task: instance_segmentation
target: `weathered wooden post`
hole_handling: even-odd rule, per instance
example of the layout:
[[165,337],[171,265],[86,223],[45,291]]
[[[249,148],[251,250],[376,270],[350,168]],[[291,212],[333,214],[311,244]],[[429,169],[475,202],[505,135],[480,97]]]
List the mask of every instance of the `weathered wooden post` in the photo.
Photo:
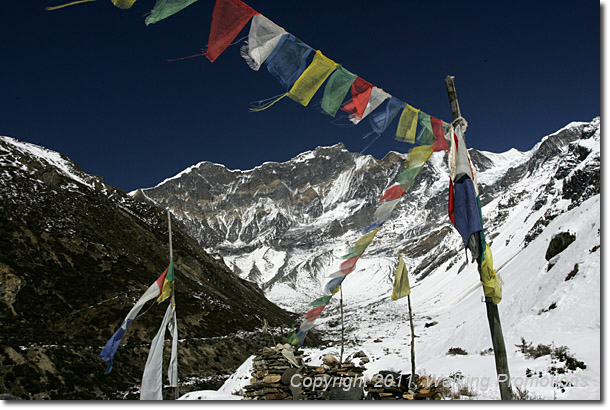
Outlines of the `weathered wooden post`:
[[340,304],[341,324],[341,341],[340,360],[340,364],[343,364],[344,346],[344,323],[343,302],[343,296],[342,289],[341,287],[340,294]]
[[[501,398],[503,400],[512,400],[513,397],[508,364],[505,346],[498,309],[497,305],[493,303],[491,297],[486,297],[485,300],[487,314],[491,335]],[[461,117],[461,113],[454,82],[454,76],[446,76],[445,81],[447,90],[451,106],[453,121]],[[481,273],[481,260],[479,254],[477,259],[479,275]]]
[[415,372],[416,368],[415,361],[415,340],[414,327],[412,311],[411,304],[410,295],[411,294],[407,295],[408,299],[409,316],[411,331],[411,379],[412,383],[415,379]]

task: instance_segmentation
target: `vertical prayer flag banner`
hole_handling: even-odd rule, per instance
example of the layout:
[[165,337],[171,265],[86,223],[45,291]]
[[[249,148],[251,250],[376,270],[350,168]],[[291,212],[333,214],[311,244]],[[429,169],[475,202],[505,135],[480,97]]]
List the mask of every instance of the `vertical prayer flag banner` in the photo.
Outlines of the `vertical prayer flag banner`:
[[196,2],[198,0],[157,0],[154,7],[145,19],[145,23],[148,27],[148,25],[156,23],[182,10],[188,6]]
[[111,0],[112,4],[121,9],[127,9],[131,8],[136,1],[137,0]]
[[166,329],[171,320],[174,306],[169,303],[161,325],[151,344],[144,370],[140,390],[140,400],[162,400],[162,376],[163,354]]
[[397,140],[413,144],[415,143],[415,137],[417,126],[417,121],[420,110],[413,107],[408,104],[406,104],[402,112],[396,132],[396,138]]
[[286,34],[281,37],[279,42],[267,59],[265,63],[269,72],[279,81],[283,88],[288,91],[305,70],[307,66],[307,58],[313,50],[312,48],[291,34]]
[[258,14],[252,18],[249,34],[246,44],[242,46],[240,53],[251,69],[258,71],[262,65],[273,51],[278,44],[283,35],[288,33],[283,29],[262,15]]
[[326,80],[338,66],[338,64],[324,56],[319,50],[317,50],[311,63],[305,70],[302,75],[298,78],[290,90],[288,95],[288,97],[304,106],[307,106],[314,95]]
[[392,300],[397,300],[403,297],[407,296],[411,293],[407,270],[404,260],[399,255],[399,262],[396,271],[394,283],[393,287]]
[[231,43],[249,20],[258,13],[254,10],[239,0],[216,0],[213,12],[208,44],[207,49],[204,54],[213,63]]
[[132,322],[136,317],[146,302],[157,298],[161,293],[169,267],[168,267],[154,283],[149,287],[132,308],[127,315],[119,328],[108,341],[99,355],[107,364],[106,374],[110,373],[113,367],[113,359],[120,344],[124,336]]
[[350,72],[340,65],[339,66],[330,77],[327,82],[325,88],[321,105],[322,110],[326,113],[334,117],[339,109],[346,96],[357,77],[357,75]]
[[370,115],[369,118],[371,126],[374,132],[380,135],[384,132],[397,115],[401,113],[404,108],[406,104],[399,100],[394,97],[388,99],[384,109],[375,112]]
[[467,247],[470,236],[475,233],[483,229],[477,202],[477,198],[474,190],[474,186],[472,180],[467,175],[463,175],[460,179],[453,184],[453,199],[454,225],[460,234],[463,240],[464,246]]
[[491,250],[486,243],[484,253],[481,264],[481,279],[485,296],[491,298],[494,304],[498,304],[502,298],[502,292],[501,281],[497,273],[493,268],[493,260]]
[[357,118],[363,118],[365,110],[370,98],[373,87],[373,85],[359,77],[357,77],[355,81],[351,85],[351,99],[344,104],[341,108],[344,111]]

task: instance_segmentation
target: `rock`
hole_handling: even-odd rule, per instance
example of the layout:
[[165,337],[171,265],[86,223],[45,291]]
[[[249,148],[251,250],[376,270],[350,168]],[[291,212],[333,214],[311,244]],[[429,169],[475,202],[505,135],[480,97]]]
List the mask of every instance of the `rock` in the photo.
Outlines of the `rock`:
[[329,354],[324,355],[323,359],[322,360],[324,364],[330,367],[332,367],[336,366],[340,364],[339,360],[329,353]]
[[547,249],[545,257],[548,262],[551,259],[555,256],[562,252],[576,239],[575,235],[571,234],[568,232],[561,232],[552,238]]
[[281,375],[277,374],[271,374],[269,375],[264,377],[263,380],[264,383],[278,383],[281,381],[282,377]]

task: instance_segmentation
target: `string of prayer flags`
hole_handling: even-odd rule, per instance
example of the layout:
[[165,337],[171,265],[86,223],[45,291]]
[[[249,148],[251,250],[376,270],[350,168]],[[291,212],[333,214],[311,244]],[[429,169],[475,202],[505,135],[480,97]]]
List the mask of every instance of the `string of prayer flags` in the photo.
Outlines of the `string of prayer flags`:
[[355,112],[350,115],[350,121],[355,124],[357,124],[383,103],[387,99],[388,99],[392,96],[378,87],[373,86],[367,103],[364,111],[362,115],[358,116]]
[[401,114],[396,132],[395,139],[400,141],[409,143],[414,144],[417,126],[418,117],[420,110],[413,107],[408,104],[406,104]]
[[370,122],[372,130],[379,135],[380,135],[384,132],[397,115],[402,112],[406,104],[394,97],[388,99],[384,109],[373,112],[369,117]]
[[352,85],[358,76],[350,72],[340,65],[333,73],[328,80],[325,87],[321,106],[322,110],[333,117],[335,116]]
[[158,298],[162,293],[163,286],[169,269],[169,266],[150,287],[145,292],[131,309],[121,324],[119,328],[108,341],[99,355],[108,365],[105,374],[110,373],[113,367],[113,359],[120,344],[124,336],[131,324],[138,314],[146,302]]
[[298,78],[288,93],[288,97],[304,106],[307,106],[314,95],[326,80],[338,66],[338,64],[326,57],[318,50],[317,50],[310,65],[305,70],[302,75]]
[[213,63],[231,43],[251,18],[255,15],[260,14],[239,0],[216,0],[212,15],[212,20],[207,49],[203,54]]
[[311,47],[301,41],[291,34],[284,34],[281,38],[278,44],[269,56],[265,63],[269,72],[279,81],[283,88],[288,91],[305,70],[307,66],[307,58],[310,53],[314,51]]
[[344,111],[357,118],[361,118],[364,116],[364,112],[369,101],[373,86],[373,85],[359,77],[351,84],[350,90],[352,98],[345,103],[341,108]]
[[408,296],[411,292],[407,271],[405,263],[403,259],[399,255],[399,260],[396,271],[394,283],[393,287],[392,300],[397,300],[403,297]]
[[148,26],[148,25],[156,23],[180,11],[192,4],[198,0],[157,0],[154,7],[147,16],[144,23]]
[[78,1],[73,1],[65,4],[54,6],[49,6],[45,7],[45,10],[50,11],[55,10],[74,5],[83,3],[97,1],[95,0],[76,0]]
[[152,341],[142,377],[140,392],[140,400],[162,400],[162,374],[163,354],[166,329],[174,313],[175,305],[169,303],[160,328]]
[[276,47],[283,35],[288,34],[285,30],[260,14],[256,14],[252,19],[248,39],[241,48],[240,53],[251,69],[258,71],[262,65]]
[[111,0],[112,3],[117,7],[121,9],[127,9],[131,8],[136,1],[137,0]]

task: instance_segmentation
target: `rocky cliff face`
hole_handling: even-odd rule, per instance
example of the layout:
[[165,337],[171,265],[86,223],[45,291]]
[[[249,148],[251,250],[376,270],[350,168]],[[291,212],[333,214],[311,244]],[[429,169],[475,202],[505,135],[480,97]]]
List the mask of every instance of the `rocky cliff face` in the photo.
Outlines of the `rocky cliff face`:
[[[341,143],[331,147],[319,147],[284,163],[266,163],[249,171],[229,170],[222,165],[202,162],[152,188],[139,190],[132,194],[169,209],[204,247],[220,254],[236,273],[260,284],[271,299],[284,306],[298,308],[318,292],[327,275],[335,271],[343,251],[358,238],[362,229],[370,224],[378,201],[385,189],[394,184],[406,155],[392,152],[381,160],[347,151]],[[492,242],[513,210],[526,206],[530,208],[525,238],[521,239],[523,248],[556,216],[599,192],[599,151],[595,147],[595,137],[599,138],[599,117],[590,123],[573,123],[544,139],[528,152],[513,150],[499,154],[470,149],[472,159],[479,172],[479,181],[486,233]],[[373,269],[383,277],[386,289],[394,256],[399,251],[406,255],[409,269],[421,280],[445,263],[464,263],[458,234],[451,226],[447,216],[448,174],[445,153],[435,153],[376,240],[366,254],[379,262]],[[566,209],[564,199],[570,202]]]
[[[101,177],[88,175],[60,154],[6,137],[0,137],[0,321],[0,393],[8,393],[24,398],[78,399],[136,397],[150,341],[159,328],[166,304],[145,306],[143,315],[134,321],[115,357],[115,367],[110,375],[104,376],[105,364],[98,356],[100,350],[117,328],[133,304],[168,265],[168,234],[166,213],[160,209],[132,199],[122,191],[105,185]],[[264,318],[278,334],[293,323],[293,318],[268,300],[255,284],[239,278],[222,262],[205,253],[174,218],[173,239],[176,268],[176,292],[180,345],[179,373],[181,384],[191,388],[216,386],[258,347],[271,343],[259,334]]]

